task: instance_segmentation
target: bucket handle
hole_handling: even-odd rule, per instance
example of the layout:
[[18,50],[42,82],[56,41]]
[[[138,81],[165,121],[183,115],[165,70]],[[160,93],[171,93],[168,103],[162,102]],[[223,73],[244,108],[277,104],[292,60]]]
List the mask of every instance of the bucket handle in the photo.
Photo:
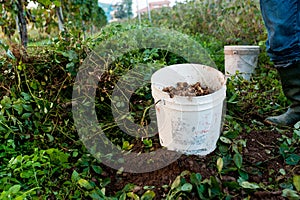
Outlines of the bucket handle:
[[156,102],[155,102],[153,106],[157,105],[159,102],[163,101],[165,106],[165,102],[164,99],[160,99]]
[[[240,59],[250,66],[255,67],[252,63],[250,63],[241,56]],[[237,51],[233,51],[233,54],[231,55],[238,55],[238,52]],[[257,57],[254,59],[256,60],[259,58]]]
[[[255,66],[251,63],[248,62],[248,61],[241,57],[242,60],[246,63],[252,67],[257,67]],[[254,59],[257,60],[259,58],[257,57]]]
[[162,99],[159,100],[153,104],[147,107],[146,108],[143,113],[142,120],[141,120],[142,122],[145,118],[146,112],[151,108],[158,104],[158,103],[162,101]]
[[260,50],[256,51],[258,50],[246,50],[246,53],[242,51],[238,50],[224,50],[224,54],[227,55],[249,55],[250,51],[251,53],[255,52],[258,53],[256,52],[260,53]]

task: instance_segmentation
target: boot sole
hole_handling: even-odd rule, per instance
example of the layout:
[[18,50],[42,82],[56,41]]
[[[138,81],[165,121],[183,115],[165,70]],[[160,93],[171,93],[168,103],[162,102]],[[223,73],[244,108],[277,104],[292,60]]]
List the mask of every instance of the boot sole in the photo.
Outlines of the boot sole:
[[263,121],[268,125],[279,127],[293,127],[293,124],[288,125],[282,124],[278,124],[273,122],[266,119],[266,120]]

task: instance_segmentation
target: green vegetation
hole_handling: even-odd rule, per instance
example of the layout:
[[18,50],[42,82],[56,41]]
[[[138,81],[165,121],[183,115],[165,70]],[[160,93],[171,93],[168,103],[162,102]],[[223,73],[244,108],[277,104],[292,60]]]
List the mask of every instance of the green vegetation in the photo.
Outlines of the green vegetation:
[[[288,102],[282,93],[277,73],[270,63],[265,51],[264,42],[266,37],[257,3],[237,0],[229,3],[215,4],[193,1],[170,8],[165,8],[153,14],[153,24],[149,25],[146,21],[140,26],[137,21],[109,24],[98,33],[85,39],[81,29],[74,26],[44,42],[29,43],[27,50],[27,59],[17,54],[18,49],[3,41],[0,44],[2,54],[0,58],[0,199],[144,199],[260,199],[283,198],[292,200],[300,198],[300,123],[291,128],[279,128],[268,126],[262,122],[266,115],[279,113],[288,106]],[[72,92],[75,78],[79,68],[93,48],[112,37],[121,35],[127,31],[138,29],[142,27],[166,27],[175,29],[188,35],[203,46],[211,56],[219,70],[224,71],[224,64],[223,46],[229,44],[260,44],[262,50],[256,75],[249,81],[243,80],[238,74],[229,79],[227,85],[227,111],[221,137],[214,152],[205,158],[194,156],[184,156],[170,166],[155,172],[137,175],[111,169],[95,159],[82,143],[77,133],[72,116]],[[186,61],[181,56],[159,49],[144,49],[135,50],[115,59],[100,78],[96,101],[96,110],[99,122],[107,137],[123,151],[152,152],[161,147],[157,136],[141,139],[126,134],[118,128],[111,112],[111,102],[119,100],[112,98],[113,89],[118,80],[138,63],[160,67]],[[144,125],[150,122],[148,111],[153,104],[150,86],[146,85],[134,92],[130,100],[130,113],[136,123]],[[143,75],[151,75],[152,71],[145,71]],[[120,45],[118,41],[114,45]]]
[[[79,0],[81,1],[73,0],[69,1],[59,0],[39,0],[35,1],[25,0],[9,0],[0,2],[0,12],[2,17],[0,19],[1,34],[6,36],[9,43],[15,43],[13,35],[17,32],[21,46],[26,49],[29,41],[45,39],[51,35],[57,36],[57,33],[65,31],[65,29],[76,29],[81,31],[81,34],[85,35],[88,33],[92,34],[97,31],[106,24],[106,17],[102,8],[98,7],[98,0]],[[28,30],[38,30],[37,38],[32,37]]]
[[132,0],[122,0],[122,2],[116,5],[117,10],[115,14],[115,17],[119,19],[129,19],[133,16],[132,9]]

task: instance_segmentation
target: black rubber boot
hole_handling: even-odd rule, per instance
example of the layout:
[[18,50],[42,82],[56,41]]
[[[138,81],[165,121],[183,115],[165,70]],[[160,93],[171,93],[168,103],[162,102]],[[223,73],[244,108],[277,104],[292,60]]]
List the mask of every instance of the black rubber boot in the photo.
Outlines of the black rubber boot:
[[283,126],[292,126],[299,121],[300,121],[300,62],[299,62],[286,67],[281,67],[276,69],[278,70],[281,80],[282,84],[282,88],[285,95],[292,103],[288,109],[284,114],[278,116],[268,117],[265,121],[270,124],[274,125]]

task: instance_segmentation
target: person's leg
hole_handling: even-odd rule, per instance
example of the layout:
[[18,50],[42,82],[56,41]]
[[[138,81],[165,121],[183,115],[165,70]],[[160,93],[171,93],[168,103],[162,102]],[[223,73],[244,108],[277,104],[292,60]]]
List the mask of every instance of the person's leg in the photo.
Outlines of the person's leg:
[[300,0],[260,0],[260,6],[262,15],[268,34],[268,38],[266,44],[268,54],[274,63],[286,63],[291,62],[296,60],[300,61]]
[[268,33],[268,39],[266,43],[268,54],[275,65],[281,78],[282,88],[286,96],[292,103],[287,112],[281,115],[273,117],[268,117],[265,121],[268,123],[276,125],[293,125],[300,120],[300,0],[261,0],[260,3],[262,14]]
[[277,116],[272,117],[268,117],[265,121],[270,124],[275,125],[288,126],[293,125],[299,121],[300,121],[300,63],[296,63],[286,67],[281,67],[276,69],[278,70],[281,80],[282,84],[282,88],[285,95],[292,103],[289,108],[284,114]]

